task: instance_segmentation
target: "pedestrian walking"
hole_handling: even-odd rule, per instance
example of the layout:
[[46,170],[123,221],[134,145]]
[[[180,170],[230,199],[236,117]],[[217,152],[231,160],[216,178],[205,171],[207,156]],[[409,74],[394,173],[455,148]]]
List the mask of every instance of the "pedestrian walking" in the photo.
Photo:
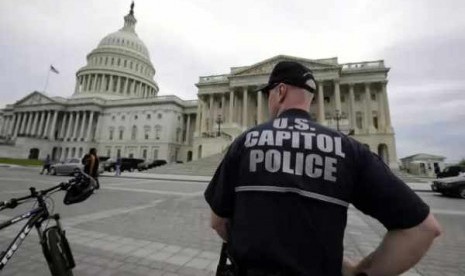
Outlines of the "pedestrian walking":
[[[425,254],[435,238],[441,233],[440,226],[425,203],[402,181],[394,175],[382,160],[361,143],[337,131],[314,122],[308,113],[317,87],[312,71],[299,63],[284,61],[277,64],[272,71],[267,85],[259,90],[267,96],[271,120],[248,130],[234,140],[205,191],[205,197],[212,210],[211,226],[227,244],[227,250],[236,265],[235,275],[398,275],[414,266]],[[388,231],[381,245],[365,258],[357,262],[343,257],[343,240],[349,204],[380,221]]]
[[99,175],[98,168],[99,170],[99,159],[97,155],[97,151],[95,148],[91,148],[89,151],[88,155],[86,155],[87,157],[84,162],[85,162],[84,167],[84,172],[89,175],[95,179],[97,185],[96,189],[100,189],[100,185],[98,177]]
[[116,176],[120,176],[121,174],[121,165],[122,161],[120,157],[117,157],[117,159],[115,165],[115,174]]
[[50,173],[51,159],[49,154],[48,154],[45,159],[43,163],[42,171],[40,172],[41,176],[43,174],[45,170],[47,170],[47,174],[49,174]]

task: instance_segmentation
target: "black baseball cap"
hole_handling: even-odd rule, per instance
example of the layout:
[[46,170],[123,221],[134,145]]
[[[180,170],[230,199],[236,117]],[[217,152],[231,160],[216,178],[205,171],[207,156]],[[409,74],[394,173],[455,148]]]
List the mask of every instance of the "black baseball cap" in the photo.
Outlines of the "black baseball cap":
[[314,93],[316,89],[316,82],[314,78],[313,73],[310,69],[297,62],[289,61],[282,61],[275,65],[272,71],[267,85],[259,89],[255,92],[262,91],[267,93],[279,84],[283,83],[306,89],[308,92]]

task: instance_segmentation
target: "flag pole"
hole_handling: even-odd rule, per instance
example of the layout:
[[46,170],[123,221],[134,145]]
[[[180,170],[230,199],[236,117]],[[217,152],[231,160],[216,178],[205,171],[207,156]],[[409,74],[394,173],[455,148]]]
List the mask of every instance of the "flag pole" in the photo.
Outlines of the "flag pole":
[[47,72],[47,75],[45,84],[43,92],[45,93],[48,85],[49,78],[50,72],[50,67]]

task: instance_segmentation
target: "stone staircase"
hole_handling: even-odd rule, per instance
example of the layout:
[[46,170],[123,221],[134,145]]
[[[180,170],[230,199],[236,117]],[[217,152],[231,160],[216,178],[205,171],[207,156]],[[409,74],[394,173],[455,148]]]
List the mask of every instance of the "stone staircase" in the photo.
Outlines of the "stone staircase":
[[392,169],[392,172],[398,177],[402,180],[407,183],[427,183],[432,181],[433,179],[431,178],[413,175],[401,170],[397,169]]
[[221,161],[224,156],[224,153],[220,153],[190,162],[178,164],[179,163],[173,163],[158,167],[147,170],[146,173],[159,174],[186,175],[205,176],[213,176],[214,173]]

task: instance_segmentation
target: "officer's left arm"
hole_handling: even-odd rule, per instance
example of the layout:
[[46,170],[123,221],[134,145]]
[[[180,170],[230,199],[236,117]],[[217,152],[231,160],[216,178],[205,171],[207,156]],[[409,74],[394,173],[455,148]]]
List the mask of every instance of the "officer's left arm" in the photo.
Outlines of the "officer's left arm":
[[229,219],[221,217],[217,215],[212,211],[211,214],[211,226],[223,240],[223,241],[227,242],[228,238],[227,237],[227,224],[229,223]]
[[229,220],[233,215],[235,191],[234,190],[239,172],[239,159],[240,153],[238,139],[231,146],[215,173],[205,192],[205,199],[210,206],[212,211],[211,218],[211,226],[225,242],[227,240],[227,225]]

